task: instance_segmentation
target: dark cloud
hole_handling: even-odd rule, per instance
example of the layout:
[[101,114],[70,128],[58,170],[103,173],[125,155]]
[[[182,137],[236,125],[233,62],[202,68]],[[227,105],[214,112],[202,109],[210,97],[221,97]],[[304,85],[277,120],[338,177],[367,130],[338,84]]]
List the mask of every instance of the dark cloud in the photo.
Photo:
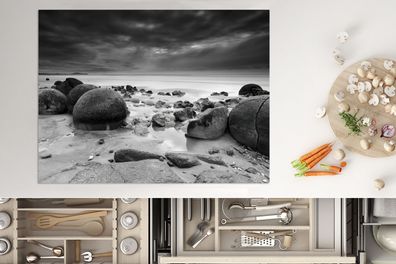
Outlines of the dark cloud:
[[216,10],[206,11],[201,10],[195,11],[181,10],[177,11],[163,10],[159,11],[139,10],[122,11],[118,10],[104,11],[100,10],[40,10],[39,15],[39,66],[41,72],[121,72],[126,73],[138,70],[144,71],[185,70],[214,70],[267,68],[269,64],[269,10],[234,10],[220,11]]

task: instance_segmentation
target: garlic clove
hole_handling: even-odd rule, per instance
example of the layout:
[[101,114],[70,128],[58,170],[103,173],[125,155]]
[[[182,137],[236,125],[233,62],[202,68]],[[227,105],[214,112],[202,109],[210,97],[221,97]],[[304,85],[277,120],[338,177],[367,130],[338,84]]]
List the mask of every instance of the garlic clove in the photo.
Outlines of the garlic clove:
[[374,186],[378,191],[384,188],[385,186],[385,182],[381,179],[376,179],[374,182]]
[[371,147],[371,141],[367,139],[361,139],[360,141],[360,145],[362,149],[367,150]]
[[359,77],[364,78],[366,77],[366,71],[360,67],[357,68],[357,73]]
[[359,92],[358,98],[359,102],[363,104],[363,103],[367,103],[368,102],[370,97],[368,93],[366,92],[361,92],[360,94]]
[[388,152],[393,152],[395,149],[395,142],[393,141],[388,141],[384,142],[384,149]]
[[334,151],[333,154],[334,159],[337,159],[335,160],[340,161],[344,159],[345,157],[345,153],[343,149],[338,149]]
[[349,104],[348,104],[344,102],[343,102],[339,104],[338,105],[338,110],[341,114],[343,112],[347,112],[351,109],[350,108]]
[[375,76],[372,81],[372,85],[375,89],[376,88],[378,87],[381,80],[378,76]]
[[384,77],[384,83],[389,86],[393,85],[395,81],[395,79],[392,75],[388,74]]
[[366,78],[371,79],[371,80],[375,78],[376,77],[375,72],[376,74],[376,70],[373,68],[372,68],[368,70],[367,73]]

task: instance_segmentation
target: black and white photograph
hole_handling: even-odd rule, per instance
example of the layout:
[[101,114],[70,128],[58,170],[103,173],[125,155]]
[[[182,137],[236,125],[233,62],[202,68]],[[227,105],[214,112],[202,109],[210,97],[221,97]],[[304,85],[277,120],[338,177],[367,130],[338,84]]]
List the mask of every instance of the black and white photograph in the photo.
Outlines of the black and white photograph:
[[270,179],[269,165],[270,93],[269,81],[270,53],[270,10],[39,10],[38,23],[38,182],[43,184],[134,183],[268,183]]

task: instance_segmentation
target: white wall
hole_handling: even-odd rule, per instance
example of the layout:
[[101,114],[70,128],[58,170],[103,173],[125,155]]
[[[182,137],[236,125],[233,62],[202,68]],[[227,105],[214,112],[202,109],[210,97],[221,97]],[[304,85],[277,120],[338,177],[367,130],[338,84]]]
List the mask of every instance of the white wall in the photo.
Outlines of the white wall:
[[[336,177],[304,179],[295,179],[289,163],[307,150],[324,142],[331,141],[334,137],[327,120],[316,120],[313,115],[316,107],[325,104],[331,84],[341,70],[332,60],[331,53],[336,44],[335,35],[342,30],[350,31],[351,39],[345,46],[347,64],[367,57],[383,57],[396,58],[396,38],[395,31],[396,1],[388,0],[373,1],[367,0],[255,0],[184,0],[142,1],[132,0],[1,0],[0,5],[0,145],[0,173],[1,177],[0,196],[23,197],[93,197],[130,196],[134,197],[189,196],[295,196],[312,197],[391,196],[396,194],[396,157],[384,159],[372,159],[350,154],[348,160],[351,165],[344,174]],[[247,8],[271,10],[271,183],[267,185],[205,185],[201,187],[182,185],[37,185],[37,76],[38,54],[37,9],[95,9],[153,9],[208,9],[242,9]],[[372,186],[372,180],[378,177],[385,177],[387,187],[378,193]]]

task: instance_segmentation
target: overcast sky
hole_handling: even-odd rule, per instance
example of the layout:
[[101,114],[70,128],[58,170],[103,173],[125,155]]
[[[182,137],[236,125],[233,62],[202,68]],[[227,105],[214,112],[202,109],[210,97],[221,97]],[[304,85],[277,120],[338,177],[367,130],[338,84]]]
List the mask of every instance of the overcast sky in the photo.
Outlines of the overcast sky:
[[98,11],[74,10],[40,10],[39,15],[39,72],[67,73],[76,72],[99,73],[118,73],[211,70],[267,69],[269,64],[269,11],[246,10],[242,11],[154,11],[144,10],[140,11],[132,10],[125,11],[115,10]]

